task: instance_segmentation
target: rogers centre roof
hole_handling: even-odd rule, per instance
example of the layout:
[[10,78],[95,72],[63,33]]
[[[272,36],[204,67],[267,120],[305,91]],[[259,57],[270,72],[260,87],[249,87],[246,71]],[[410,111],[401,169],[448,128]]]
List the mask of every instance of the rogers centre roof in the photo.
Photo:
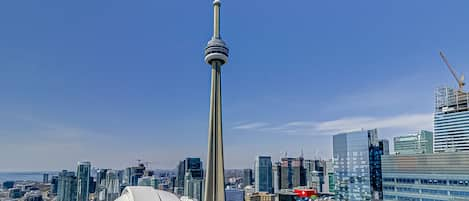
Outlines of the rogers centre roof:
[[115,200],[116,201],[180,201],[180,199],[175,195],[166,191],[156,190],[151,187],[145,186],[129,186],[124,189],[120,197]]

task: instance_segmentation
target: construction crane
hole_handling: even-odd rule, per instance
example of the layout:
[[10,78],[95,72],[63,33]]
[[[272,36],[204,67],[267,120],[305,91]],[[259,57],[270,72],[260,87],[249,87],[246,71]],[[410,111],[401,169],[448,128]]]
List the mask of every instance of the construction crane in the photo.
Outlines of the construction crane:
[[459,79],[456,73],[452,67],[449,63],[447,59],[443,53],[444,52],[440,51],[440,55],[443,60],[454,77],[458,83],[459,89],[457,90],[461,91],[462,91],[462,90],[465,85],[464,78],[464,74],[461,74],[460,78]]

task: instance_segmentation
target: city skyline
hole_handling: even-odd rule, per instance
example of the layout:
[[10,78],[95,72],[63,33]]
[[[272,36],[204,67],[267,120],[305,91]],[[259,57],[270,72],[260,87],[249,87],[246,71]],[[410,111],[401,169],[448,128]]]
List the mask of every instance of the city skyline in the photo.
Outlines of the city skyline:
[[[0,171],[21,171],[74,169],[77,161],[89,161],[98,167],[109,168],[125,168],[139,159],[152,162],[152,168],[175,169],[179,160],[188,156],[206,158],[206,143],[209,77],[201,49],[210,36],[211,9],[207,3],[170,1],[160,2],[145,1],[140,4],[97,2],[86,4],[53,1],[49,2],[32,2],[27,5],[17,2],[0,2],[0,21],[6,30],[0,34],[0,70],[0,88],[3,93],[0,103],[0,157],[4,159],[0,165]],[[469,2],[447,2],[443,5],[435,1],[397,2],[378,3],[370,1],[359,3],[345,2],[339,7],[331,2],[301,2],[302,5],[265,1],[225,1],[223,12],[223,36],[229,39],[232,51],[229,65],[224,68],[224,131],[226,168],[252,168],[257,155],[271,155],[274,162],[285,152],[294,157],[304,150],[305,158],[332,158],[332,135],[350,130],[379,128],[381,138],[389,139],[423,129],[431,131],[434,106],[434,90],[439,86],[458,87],[439,57],[438,51],[443,50],[459,73],[464,72],[469,62],[466,56],[469,29],[462,26],[469,15],[463,10]],[[168,19],[178,7],[184,15]],[[12,20],[20,8],[26,12]],[[420,3],[426,3],[427,9],[421,9]],[[244,15],[237,14],[241,8]]]

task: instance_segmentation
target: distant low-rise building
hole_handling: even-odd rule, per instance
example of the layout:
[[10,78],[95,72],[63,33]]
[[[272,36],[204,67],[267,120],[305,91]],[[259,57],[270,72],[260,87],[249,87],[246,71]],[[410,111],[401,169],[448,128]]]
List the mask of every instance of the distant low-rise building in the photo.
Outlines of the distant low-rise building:
[[225,192],[225,201],[244,201],[244,191],[237,189],[226,189]]
[[295,196],[296,198],[296,194],[291,190],[288,190],[284,189],[280,191],[276,194],[277,198],[276,196],[276,201],[296,201]]
[[277,195],[266,192],[257,192],[252,194],[251,194],[249,198],[250,201],[275,201]]
[[24,201],[43,201],[43,197],[41,191],[31,191],[27,193],[24,196]]
[[14,187],[15,183],[14,181],[4,181],[2,184],[3,189],[6,190],[7,190]]
[[21,198],[23,196],[22,192],[20,188],[11,188],[8,190],[8,194],[9,198],[14,199]]

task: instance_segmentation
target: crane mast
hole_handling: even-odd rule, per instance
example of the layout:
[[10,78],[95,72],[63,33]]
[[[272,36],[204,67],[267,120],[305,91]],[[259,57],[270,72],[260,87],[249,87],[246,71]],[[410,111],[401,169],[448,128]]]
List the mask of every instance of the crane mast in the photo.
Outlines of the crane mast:
[[464,79],[464,75],[462,74],[461,73],[461,77],[458,77],[455,71],[449,63],[446,57],[442,51],[440,51],[440,55],[442,59],[447,66],[451,73],[458,83],[459,89],[457,90],[461,91],[465,85]]

